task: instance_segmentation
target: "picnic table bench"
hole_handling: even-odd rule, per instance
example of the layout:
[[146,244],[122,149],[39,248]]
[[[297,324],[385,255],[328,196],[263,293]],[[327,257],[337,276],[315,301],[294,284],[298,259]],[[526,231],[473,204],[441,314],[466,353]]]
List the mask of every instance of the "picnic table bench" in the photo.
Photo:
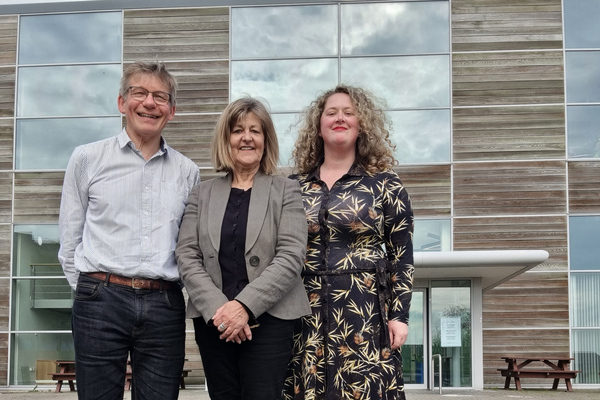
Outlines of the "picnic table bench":
[[[515,384],[517,390],[522,390],[521,385],[520,378],[554,378],[552,390],[557,390],[560,379],[565,379],[566,386],[569,393],[572,389],[571,379],[574,379],[579,371],[569,370],[570,361],[575,358],[552,356],[527,356],[512,356],[500,357],[508,363],[507,369],[498,369],[501,373],[501,375],[506,377],[504,389],[509,389],[511,379],[514,378]],[[551,368],[524,368],[533,362],[540,362]]]
[[74,381],[75,379],[75,370],[74,361],[56,361],[59,371],[55,373],[48,373],[51,375],[51,379],[57,381],[55,393],[61,392],[63,383],[65,380],[68,381],[70,391],[75,391]]

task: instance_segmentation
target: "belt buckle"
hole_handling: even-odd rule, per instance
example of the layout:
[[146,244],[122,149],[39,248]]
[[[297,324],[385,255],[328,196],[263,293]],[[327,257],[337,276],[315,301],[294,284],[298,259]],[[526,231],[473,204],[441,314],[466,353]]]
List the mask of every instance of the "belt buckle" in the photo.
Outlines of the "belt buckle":
[[[138,278],[131,278],[131,287],[134,289],[143,289],[143,282]],[[140,282],[142,286],[136,286],[135,282],[138,281]]]

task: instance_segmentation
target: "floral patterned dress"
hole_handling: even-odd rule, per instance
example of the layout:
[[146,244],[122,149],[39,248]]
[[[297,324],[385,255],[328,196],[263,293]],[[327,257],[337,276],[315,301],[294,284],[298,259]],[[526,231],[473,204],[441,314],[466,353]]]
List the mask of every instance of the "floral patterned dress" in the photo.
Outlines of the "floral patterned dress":
[[386,321],[393,320],[408,323],[413,277],[413,251],[412,246],[413,216],[409,197],[397,174],[391,170],[372,174],[355,165],[329,190],[319,176],[319,169],[309,174],[291,176],[300,182],[309,231],[307,254],[303,275],[313,314],[303,318],[302,332],[295,336],[294,354],[285,384],[284,399],[405,399],[400,350],[392,350]]

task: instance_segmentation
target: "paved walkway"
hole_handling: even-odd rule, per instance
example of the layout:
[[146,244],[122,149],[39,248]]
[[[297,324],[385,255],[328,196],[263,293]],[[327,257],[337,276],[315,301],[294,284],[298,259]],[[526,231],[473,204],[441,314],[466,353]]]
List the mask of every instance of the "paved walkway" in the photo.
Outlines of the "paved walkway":
[[[556,391],[545,389],[525,389],[519,392],[513,389],[509,390],[497,389],[488,389],[481,391],[459,390],[454,390],[446,389],[441,396],[436,392],[424,390],[407,390],[407,400],[444,400],[448,399],[485,400],[503,399],[512,400],[546,399],[577,400],[600,400],[600,389],[588,390],[575,388],[573,392],[566,392],[564,388],[560,388]],[[9,391],[0,389],[0,400],[8,400],[12,399],[27,400],[77,400],[76,392],[69,392],[67,387],[67,391],[60,393],[53,393],[53,391]],[[202,389],[192,388],[180,391],[179,399],[210,400],[207,392]],[[124,400],[130,400],[130,392],[126,392]]]

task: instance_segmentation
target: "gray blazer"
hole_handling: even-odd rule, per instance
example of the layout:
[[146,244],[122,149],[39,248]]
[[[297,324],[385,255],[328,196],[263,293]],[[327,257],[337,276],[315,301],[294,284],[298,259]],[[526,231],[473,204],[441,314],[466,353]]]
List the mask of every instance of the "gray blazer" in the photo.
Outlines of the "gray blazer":
[[[249,207],[245,251],[246,266],[249,283],[235,298],[245,304],[256,317],[266,312],[280,319],[295,319],[311,313],[307,295],[300,275],[305,259],[307,240],[307,225],[298,182],[283,177],[267,175],[259,171],[254,178]],[[181,278],[189,296],[187,318],[202,316],[207,323],[213,317],[217,309],[228,301],[222,290],[222,277],[218,257],[223,219],[231,188],[231,173],[226,176],[203,182],[193,188],[182,221],[177,247],[175,252]]]

